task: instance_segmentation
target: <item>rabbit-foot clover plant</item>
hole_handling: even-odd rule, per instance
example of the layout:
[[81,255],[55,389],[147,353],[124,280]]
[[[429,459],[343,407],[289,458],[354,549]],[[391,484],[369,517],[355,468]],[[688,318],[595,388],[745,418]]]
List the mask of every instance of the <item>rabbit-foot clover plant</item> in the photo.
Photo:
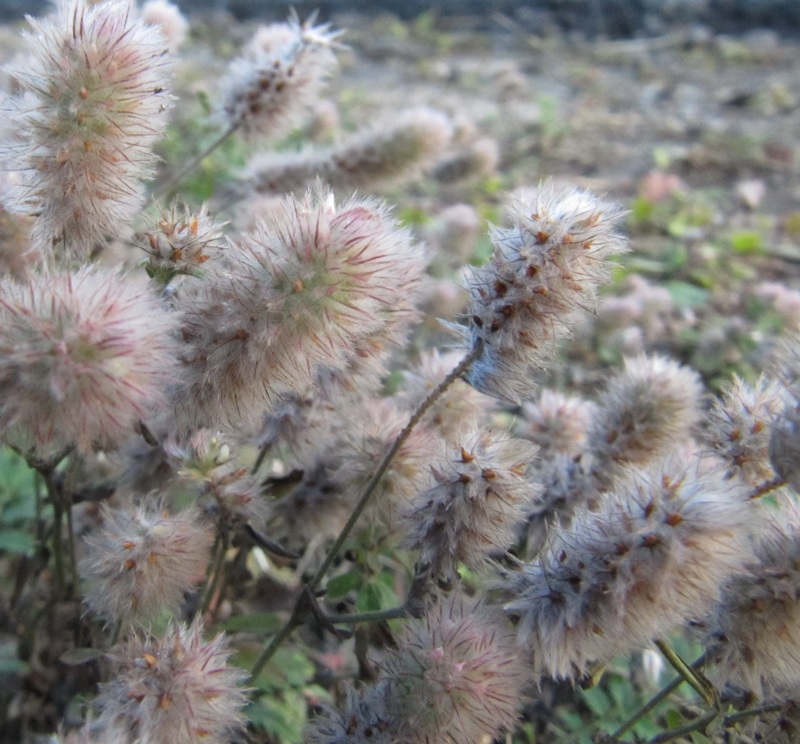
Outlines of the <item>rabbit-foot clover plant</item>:
[[[343,54],[342,32],[312,18],[259,26],[216,83],[205,79],[205,136],[188,162],[161,162],[154,148],[186,123],[187,67],[174,53],[187,39],[188,20],[169,2],[58,0],[52,14],[31,22],[0,99],[3,220],[0,289],[0,433],[10,474],[0,473],[0,633],[4,674],[16,681],[1,700],[0,728],[15,740],[140,744],[307,741],[313,744],[531,741],[555,695],[579,717],[591,708],[570,686],[619,682],[620,658],[658,649],[703,699],[656,718],[655,743],[697,735],[721,741],[773,741],[796,730],[800,688],[800,534],[794,498],[800,481],[796,338],[776,367],[751,384],[738,377],[714,400],[696,372],[661,353],[641,353],[579,385],[543,388],[546,371],[560,371],[559,343],[579,331],[629,244],[619,229],[624,209],[583,189],[546,181],[518,192],[500,225],[488,229],[470,204],[450,204],[427,229],[429,245],[381,198],[353,193],[417,178],[446,187],[492,170],[502,159],[497,147],[450,113],[420,104],[290,153],[285,143],[313,113]],[[207,204],[180,193],[184,175],[237,141],[253,151],[269,141],[284,148],[232,163]],[[641,708],[613,734],[597,729],[597,741],[621,742],[655,704]],[[687,628],[706,653],[684,662]],[[431,323],[430,308],[450,316]],[[637,691],[634,669],[623,683]]]

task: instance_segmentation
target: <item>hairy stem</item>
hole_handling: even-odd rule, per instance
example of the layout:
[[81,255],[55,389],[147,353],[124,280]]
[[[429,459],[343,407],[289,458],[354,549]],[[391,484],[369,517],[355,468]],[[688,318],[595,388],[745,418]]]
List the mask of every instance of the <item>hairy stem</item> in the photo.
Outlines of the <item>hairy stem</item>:
[[200,162],[211,154],[229,139],[241,125],[241,120],[233,123],[205,148],[198,154],[191,158],[188,162],[155,188],[153,192],[153,198],[161,196],[169,192],[173,187],[177,185],[193,170],[198,166]]

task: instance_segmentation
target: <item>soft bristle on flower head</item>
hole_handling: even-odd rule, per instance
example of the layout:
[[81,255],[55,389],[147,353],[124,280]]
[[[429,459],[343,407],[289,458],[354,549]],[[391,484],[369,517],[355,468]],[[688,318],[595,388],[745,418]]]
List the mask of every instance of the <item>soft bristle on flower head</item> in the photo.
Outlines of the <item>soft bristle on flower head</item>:
[[79,564],[79,573],[88,585],[86,602],[93,611],[113,622],[145,622],[155,619],[161,611],[178,609],[184,597],[203,578],[209,560],[212,535],[207,525],[202,524],[196,508],[170,515],[157,502],[133,508],[103,509],[103,526],[98,533],[86,537],[86,552]]
[[800,686],[800,514],[796,506],[787,505],[769,519],[768,528],[757,542],[754,559],[747,564],[747,572],[733,580],[725,589],[708,637],[713,676],[720,681],[737,685],[760,696],[771,693],[779,695]]
[[784,403],[780,384],[761,375],[752,386],[735,376],[720,399],[716,400],[709,414],[709,439],[713,450],[728,464],[732,474],[737,474],[754,487],[775,477],[776,473],[769,460],[769,446],[773,423],[779,419]]
[[247,137],[278,137],[288,132],[317,99],[319,91],[337,63],[333,52],[340,32],[331,31],[328,25],[313,26],[313,19],[303,23],[294,18],[287,23],[261,26],[247,46],[242,56],[233,61],[227,78],[222,85],[224,96],[222,111],[230,126],[236,126]]
[[412,241],[410,232],[398,226],[381,202],[354,198],[337,208],[331,193],[320,186],[302,199],[288,198],[238,246],[230,250],[225,265],[209,269],[208,277],[185,304],[183,335],[187,385],[179,403],[179,417],[194,425],[230,426],[253,425],[286,393],[307,393],[325,372],[350,369],[369,341],[379,339],[390,347],[403,335],[415,313],[414,306],[425,265],[420,247]]
[[533,508],[538,489],[525,478],[537,448],[528,441],[513,438],[503,432],[483,430],[469,436],[465,433],[460,446],[450,447],[447,456],[433,461],[431,468],[437,484],[434,488],[419,493],[404,511],[409,546],[420,551],[420,562],[429,567],[433,576],[444,584],[452,584],[458,574],[458,566],[462,563],[473,569],[482,567],[491,555],[509,548],[514,540],[516,527],[523,522]]
[[33,232],[34,245],[46,250],[63,243],[69,253],[87,257],[98,243],[128,224],[141,202],[140,179],[149,176],[156,159],[151,149],[164,130],[168,103],[169,67],[162,33],[138,19],[129,1],[117,0],[95,3],[84,0],[59,0],[56,14],[41,21],[31,21],[33,29],[28,38],[30,48],[29,65],[15,74],[24,95],[14,102],[13,119],[20,133],[10,153],[14,165],[25,176],[9,203],[19,210],[36,216]]
[[88,267],[73,273],[52,273],[33,276],[25,286],[9,280],[0,282],[0,421],[6,436],[22,447],[32,447],[42,454],[73,445],[85,450],[116,445],[133,433],[135,424],[165,400],[165,394],[174,377],[174,323],[144,279],[105,269]]
[[197,619],[191,626],[171,624],[162,637],[134,638],[112,651],[111,658],[116,668],[116,679],[102,686],[99,701],[102,711],[99,723],[127,728],[133,741],[154,744],[223,744],[244,727],[245,721],[242,711],[247,699],[241,685],[247,676],[244,670],[230,666],[226,661],[231,653],[224,635],[219,635],[209,641],[203,640],[203,624]]
[[619,653],[644,646],[681,626],[685,621],[705,615],[718,598],[723,584],[742,568],[749,555],[747,532],[753,508],[742,485],[715,471],[702,472],[696,467],[685,469],[675,458],[633,473],[612,492],[605,495],[598,511],[583,510],[576,515],[570,529],[557,532],[536,560],[508,579],[507,589],[513,598],[506,608],[520,619],[520,637],[532,648],[536,673],[559,677],[581,677],[593,662],[605,663]]
[[576,310],[590,308],[596,287],[608,277],[611,268],[607,257],[626,251],[626,241],[614,231],[614,224],[622,213],[617,206],[599,200],[589,192],[556,186],[547,181],[537,189],[530,200],[515,202],[510,210],[513,227],[492,229],[494,252],[489,262],[474,271],[470,282],[471,302],[469,334],[472,347],[480,352],[466,379],[480,391],[516,402],[530,396],[533,385],[531,375],[554,355],[556,341],[568,334]]
[[502,731],[514,727],[528,677],[525,660],[517,647],[512,629],[498,609],[473,604],[459,594],[448,601],[435,605],[423,620],[409,622],[398,639],[398,650],[393,653],[387,665],[387,672],[391,687],[389,706],[400,721],[401,735],[397,741],[419,744],[436,741],[451,744],[475,744],[492,739]]
[[698,373],[672,360],[658,356],[641,356],[626,360],[624,370],[611,378],[594,413],[588,437],[589,446],[594,458],[592,474],[601,489],[609,487],[617,473],[619,465],[643,465],[674,450],[691,438],[692,428],[699,417],[703,389]]

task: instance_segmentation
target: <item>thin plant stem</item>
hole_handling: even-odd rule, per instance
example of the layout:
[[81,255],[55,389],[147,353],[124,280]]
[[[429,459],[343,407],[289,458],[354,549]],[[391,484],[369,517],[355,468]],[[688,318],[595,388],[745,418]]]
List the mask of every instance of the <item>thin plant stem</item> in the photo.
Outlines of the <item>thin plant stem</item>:
[[230,542],[229,531],[226,526],[221,526],[215,545],[216,549],[213,564],[207,580],[203,599],[200,610],[201,618],[208,612],[225,568],[225,560],[228,550]]
[[681,676],[694,688],[709,707],[714,708],[716,716],[719,706],[717,694],[712,684],[699,671],[694,669],[684,661],[672,647],[663,640],[656,640],[655,645],[666,659]]
[[780,476],[760,484],[756,488],[749,496],[750,500],[756,500],[780,488],[786,484],[786,480]]
[[[608,739],[609,743],[619,741],[620,737],[634,726],[647,715],[664,700],[685,681],[684,676],[680,675],[675,678],[652,697],[632,716],[621,725]],[[702,654],[692,665],[692,669],[697,670],[703,666],[707,658],[706,654]]]
[[293,616],[271,639],[269,643],[265,648],[252,670],[249,679],[249,684],[253,685],[255,681],[268,662],[282,644],[293,632],[298,625],[295,621]]
[[661,744],[678,739],[690,733],[704,729],[719,716],[718,710],[712,710],[681,727],[675,728],[657,735],[649,740],[647,744]]
[[67,540],[68,557],[71,576],[70,588],[71,592],[76,591],[79,583],[75,542],[74,524],[73,517],[73,500],[75,477],[75,470],[77,463],[76,457],[72,457],[67,467],[64,480],[59,495],[62,499],[62,503],[66,516],[66,521],[68,533]]
[[308,584],[308,588],[312,591],[318,587],[368,504],[395,456],[426,412],[451,385],[466,372],[482,352],[482,343],[478,342],[454,369],[438,384],[418,407],[396,439],[384,457],[378,468],[366,486],[362,495],[325,559]]
[[328,620],[333,624],[344,624],[368,622],[374,622],[406,618],[409,616],[407,608],[402,606],[368,612],[356,613],[346,613],[328,616]]
[[778,712],[784,707],[784,703],[772,703],[756,707],[747,709],[726,715],[723,719],[723,726],[728,727],[741,720],[752,717],[761,715],[765,713]]
[[200,162],[211,154],[229,139],[241,125],[241,119],[232,124],[226,129],[214,140],[198,154],[193,157],[181,168],[175,172],[167,179],[159,184],[153,191],[153,197],[161,196],[169,192],[169,190],[180,183],[189,173],[197,167]]
[[[394,441],[367,485],[336,540],[318,570],[305,586],[305,590],[312,595],[322,581],[358,520],[364,511],[395,456],[424,415],[454,381],[462,376],[482,353],[483,345],[479,339],[471,350],[453,370],[433,389],[415,411],[406,425]],[[280,646],[303,621],[298,618],[297,606],[294,613],[268,644],[254,665],[250,677],[251,682],[257,677]]]

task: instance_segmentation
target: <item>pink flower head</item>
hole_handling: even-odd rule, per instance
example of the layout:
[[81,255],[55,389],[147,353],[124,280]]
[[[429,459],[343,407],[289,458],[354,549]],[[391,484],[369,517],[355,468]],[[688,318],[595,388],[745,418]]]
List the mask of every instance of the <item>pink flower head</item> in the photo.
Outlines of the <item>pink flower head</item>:
[[85,452],[95,446],[113,447],[133,433],[136,422],[148,416],[156,404],[163,404],[174,374],[173,320],[143,277],[126,276],[111,270],[87,267],[76,272],[35,275],[26,286],[7,280],[0,283],[0,425],[7,429],[6,437],[41,452],[75,445]]

